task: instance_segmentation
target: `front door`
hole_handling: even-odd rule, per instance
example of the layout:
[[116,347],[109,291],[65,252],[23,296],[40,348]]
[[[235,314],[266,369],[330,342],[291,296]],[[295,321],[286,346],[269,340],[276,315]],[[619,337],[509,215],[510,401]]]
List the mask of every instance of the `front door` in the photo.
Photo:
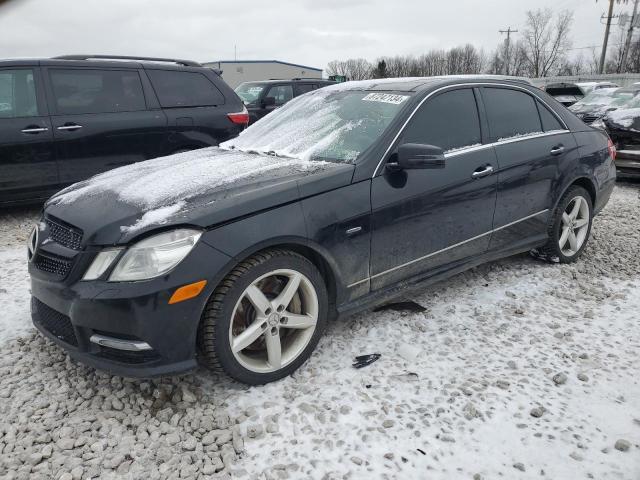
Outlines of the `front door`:
[[[475,91],[471,88],[459,88],[447,91],[427,100],[415,114],[400,137],[398,143],[417,143],[440,146],[445,152],[445,163],[436,168],[403,170],[398,172],[386,171],[373,179],[371,192],[373,216],[371,255],[371,289],[376,290],[397,282],[421,276],[440,267],[452,264],[485,252],[489,244],[496,198],[496,177],[491,172],[496,166],[495,154],[491,146],[482,146],[482,136]],[[394,162],[393,150],[388,160]]]
[[51,123],[47,113],[38,68],[34,67],[0,68],[0,203],[47,197],[55,190],[58,183],[58,175],[53,148]]
[[56,152],[61,182],[66,184],[85,179],[95,174],[124,165],[158,156],[167,136],[166,117],[161,110],[147,110],[142,84],[137,69],[120,70],[110,69],[64,68],[51,67],[46,69],[50,82],[49,98]]

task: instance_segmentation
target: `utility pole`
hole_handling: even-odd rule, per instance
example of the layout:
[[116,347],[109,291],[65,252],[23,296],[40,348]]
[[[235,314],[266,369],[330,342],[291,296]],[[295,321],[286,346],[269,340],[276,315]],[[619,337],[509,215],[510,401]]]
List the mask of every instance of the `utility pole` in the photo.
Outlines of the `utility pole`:
[[631,42],[636,19],[637,12],[638,6],[640,0],[635,0],[634,5],[633,11],[625,43],[621,64],[621,68],[626,68],[626,64]]
[[608,40],[613,12],[613,8],[614,0],[609,0],[609,6],[606,25],[603,44],[600,60],[599,69],[599,73],[602,74],[604,73],[605,62],[607,49]]
[[505,42],[505,54],[506,72],[505,70],[506,75],[509,75],[510,61],[510,37],[511,33],[516,33],[519,31],[517,30],[512,30],[509,25],[508,30],[499,30],[499,33],[504,34],[505,32],[507,36]]

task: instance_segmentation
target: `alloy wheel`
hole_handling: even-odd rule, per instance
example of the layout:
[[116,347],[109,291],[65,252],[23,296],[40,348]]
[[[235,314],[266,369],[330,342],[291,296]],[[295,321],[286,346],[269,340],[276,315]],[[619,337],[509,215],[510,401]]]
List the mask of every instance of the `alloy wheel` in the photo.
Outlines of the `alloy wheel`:
[[570,257],[574,255],[580,250],[584,243],[588,233],[590,220],[590,212],[587,200],[581,196],[575,196],[568,204],[562,215],[562,221],[559,240],[558,243],[561,251],[565,256]]
[[263,373],[277,371],[294,361],[305,349],[315,332],[319,310],[318,296],[310,280],[300,272],[288,269],[278,269],[256,278],[243,292],[234,308],[229,329],[229,340],[232,352],[238,362],[245,368],[254,372]]

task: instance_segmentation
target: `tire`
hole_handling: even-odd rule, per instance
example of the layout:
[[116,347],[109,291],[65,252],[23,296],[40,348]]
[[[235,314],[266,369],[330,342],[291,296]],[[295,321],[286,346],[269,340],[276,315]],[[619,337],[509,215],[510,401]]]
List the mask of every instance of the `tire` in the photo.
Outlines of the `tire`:
[[[576,261],[582,254],[587,244],[590,234],[593,217],[593,207],[590,194],[583,188],[579,186],[572,186],[565,193],[558,203],[551,217],[548,232],[549,239],[546,245],[533,253],[544,260],[555,263],[571,263]],[[565,223],[565,213],[570,215],[576,207],[576,202],[580,202],[578,216],[569,224]],[[567,228],[574,232],[573,237],[576,241],[576,245],[571,244],[571,234],[569,233],[566,238],[562,238]],[[575,228],[570,225],[582,225]],[[586,223],[582,224],[585,219]]]
[[[215,289],[202,314],[198,335],[198,344],[201,361],[212,370],[224,373],[238,381],[251,385],[262,385],[290,375],[308,359],[315,348],[326,326],[328,307],[328,297],[325,283],[318,269],[305,257],[289,250],[272,249],[258,253],[237,265]],[[293,289],[295,284],[296,291],[289,296],[289,292]]]

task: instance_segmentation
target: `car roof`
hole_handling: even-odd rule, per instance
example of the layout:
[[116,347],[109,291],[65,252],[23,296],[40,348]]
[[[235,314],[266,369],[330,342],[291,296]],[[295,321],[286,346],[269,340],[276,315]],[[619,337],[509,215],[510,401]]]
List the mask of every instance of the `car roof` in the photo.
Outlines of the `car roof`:
[[172,69],[199,68],[206,68],[216,70],[215,68],[203,66],[195,62],[184,60],[152,58],[153,57],[103,56],[96,56],[70,55],[72,56],[47,58],[28,58],[0,59],[0,67],[27,66],[51,66],[84,67],[91,66],[125,68],[163,68]]
[[380,91],[416,92],[452,84],[465,83],[505,83],[513,85],[521,85],[532,86],[529,80],[523,77],[514,77],[498,75],[448,75],[446,76],[422,77],[390,78],[365,80],[345,82],[337,85],[344,85],[350,89],[354,89]]
[[249,80],[241,83],[244,84],[256,83],[267,84],[284,83],[288,82],[297,83],[303,83],[307,82],[314,83],[328,83],[333,84],[337,82],[328,79],[310,78],[295,78],[293,79],[279,79],[257,80]]

